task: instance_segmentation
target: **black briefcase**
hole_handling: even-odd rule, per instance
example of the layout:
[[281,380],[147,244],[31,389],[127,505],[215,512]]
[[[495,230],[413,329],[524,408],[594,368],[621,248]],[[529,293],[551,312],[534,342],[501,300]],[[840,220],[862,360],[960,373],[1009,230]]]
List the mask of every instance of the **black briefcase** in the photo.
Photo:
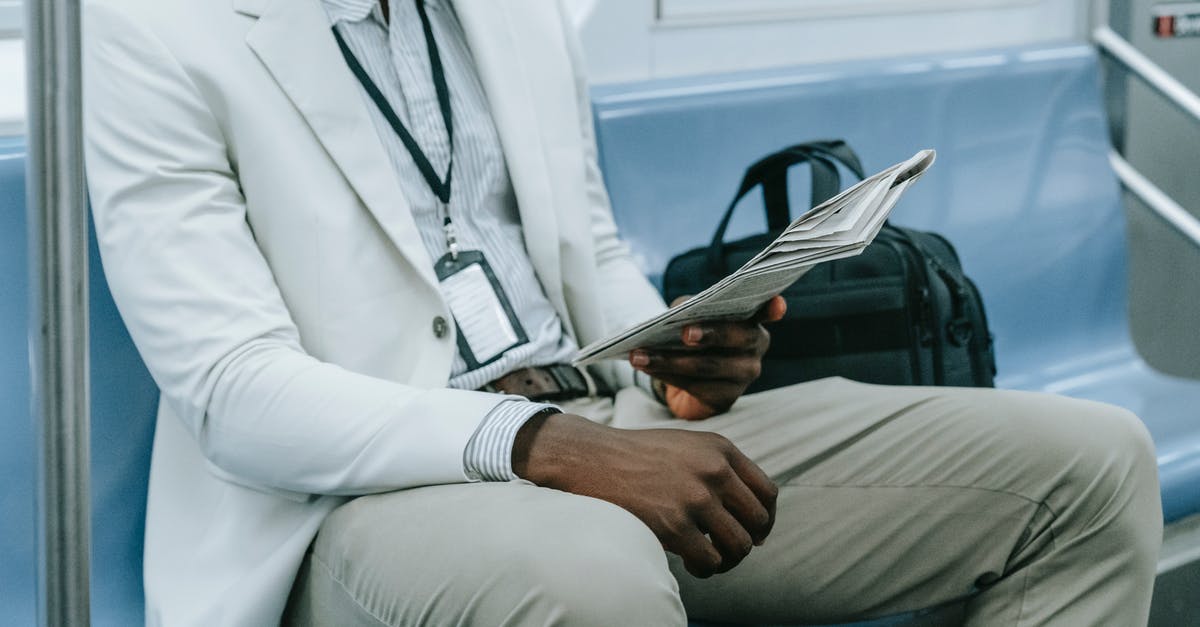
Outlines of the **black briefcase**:
[[[887,225],[861,255],[818,265],[782,294],[788,303],[787,317],[771,326],[772,344],[764,359],[762,376],[749,388],[751,393],[835,375],[877,384],[993,387],[995,371],[993,344],[979,291],[965,275],[954,247],[941,235]],[[840,187],[839,163],[861,179],[864,173],[858,157],[841,140],[799,144],[765,157],[750,167],[735,198],[724,215],[711,244],[674,257],[664,273],[664,295],[669,303],[679,296],[697,294],[737,269],[780,235],[790,221],[786,175],[792,166],[808,162],[813,172],[813,207],[833,196]],[[724,233],[741,198],[758,187],[762,188],[769,232],[725,244]]]

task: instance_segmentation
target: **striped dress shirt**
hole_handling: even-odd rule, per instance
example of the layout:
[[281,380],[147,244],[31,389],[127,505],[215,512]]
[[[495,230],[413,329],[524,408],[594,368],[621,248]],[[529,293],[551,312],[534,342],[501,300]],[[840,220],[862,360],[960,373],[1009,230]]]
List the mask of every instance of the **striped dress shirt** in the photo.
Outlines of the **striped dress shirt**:
[[[577,343],[565,333],[560,319],[544,293],[526,251],[514,192],[487,99],[454,9],[447,0],[426,0],[427,10],[442,60],[451,97],[455,129],[453,191],[449,209],[462,250],[480,250],[490,264],[530,341],[509,350],[490,364],[471,371],[461,353],[454,360],[449,387],[475,390],[516,369],[567,362],[577,353]],[[389,0],[390,25],[384,19],[377,0],[322,0],[330,21],[439,172],[444,173],[450,157],[450,146],[438,103],[425,37],[415,0]],[[532,416],[556,407],[542,403],[506,400],[486,415],[464,451],[464,468],[469,479],[500,482],[516,478],[511,467],[512,446],[518,429]],[[442,207],[399,137],[364,91],[363,96],[411,209],[431,265],[447,253]],[[450,299],[449,284],[442,283],[443,295]]]

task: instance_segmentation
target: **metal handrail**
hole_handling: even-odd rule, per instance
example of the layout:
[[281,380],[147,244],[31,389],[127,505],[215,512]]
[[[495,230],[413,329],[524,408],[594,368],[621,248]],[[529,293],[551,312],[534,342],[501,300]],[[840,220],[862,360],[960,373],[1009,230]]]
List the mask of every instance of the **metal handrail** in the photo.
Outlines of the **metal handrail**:
[[38,436],[37,546],[38,550],[38,619],[41,626],[87,626],[90,622],[90,586],[89,411],[87,223],[82,154],[80,0],[25,1],[27,22],[26,37],[28,120],[27,205],[29,228],[31,288],[29,329],[33,407]]
[[[1194,121],[1200,122],[1200,97],[1105,24],[1093,30],[1092,38],[1097,47],[1181,110]],[[1174,228],[1194,245],[1200,248],[1200,220],[1194,216],[1137,170],[1114,150],[1109,157],[1114,170],[1124,187],[1142,201],[1163,221]]]
[[1123,186],[1141,200],[1158,216],[1200,249],[1200,221],[1138,171],[1119,154],[1114,151],[1109,155],[1112,166]]
[[1156,63],[1136,48],[1108,26],[1100,26],[1093,31],[1092,39],[1099,49],[1109,55],[1149,86],[1169,100],[1196,121],[1200,123],[1200,97]]

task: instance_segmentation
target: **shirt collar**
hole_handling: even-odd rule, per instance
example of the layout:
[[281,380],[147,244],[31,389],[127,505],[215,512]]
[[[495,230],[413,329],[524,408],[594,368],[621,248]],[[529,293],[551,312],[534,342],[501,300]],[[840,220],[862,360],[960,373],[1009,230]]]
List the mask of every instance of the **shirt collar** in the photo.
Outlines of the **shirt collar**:
[[374,13],[380,13],[379,17],[382,17],[379,7],[378,0],[321,0],[332,24],[336,24],[340,22],[357,22],[365,20]]

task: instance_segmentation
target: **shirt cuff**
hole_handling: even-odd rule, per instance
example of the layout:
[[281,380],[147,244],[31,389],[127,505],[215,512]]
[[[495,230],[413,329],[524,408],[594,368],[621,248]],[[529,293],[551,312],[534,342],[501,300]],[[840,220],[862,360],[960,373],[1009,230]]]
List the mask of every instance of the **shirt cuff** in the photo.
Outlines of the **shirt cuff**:
[[464,455],[464,470],[469,480],[492,482],[512,481],[518,478],[512,470],[512,449],[518,430],[532,417],[546,411],[561,413],[561,409],[554,405],[520,400],[505,400],[493,408],[485,417],[465,448]]

